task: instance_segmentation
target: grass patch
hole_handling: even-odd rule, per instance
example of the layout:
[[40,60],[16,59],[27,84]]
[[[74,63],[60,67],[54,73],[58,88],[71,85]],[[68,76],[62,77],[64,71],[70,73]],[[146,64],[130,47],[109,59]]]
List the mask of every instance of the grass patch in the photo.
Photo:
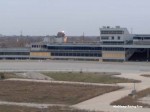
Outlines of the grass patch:
[[79,110],[67,107],[57,107],[53,106],[55,107],[50,107],[47,109],[42,109],[34,108],[26,107],[16,106],[0,105],[0,112],[95,112],[97,111],[93,111]]
[[142,74],[141,76],[145,77],[149,77],[150,79],[150,74]]
[[60,81],[66,81],[81,82],[97,83],[104,83],[108,84],[119,83],[128,83],[139,82],[141,81],[130,79],[122,78],[114,76],[115,75],[119,75],[119,73],[108,73],[110,72],[106,73],[108,72],[96,73],[87,73],[71,72],[51,72],[47,73],[43,73],[46,75],[50,77],[55,80]]
[[0,79],[4,79],[15,78],[22,78],[18,76],[14,73],[12,72],[11,72],[0,72]]
[[128,105],[132,106],[136,106],[139,105],[137,106],[149,107],[150,109],[150,105],[139,102],[138,101],[139,99],[147,96],[150,94],[150,88],[143,90],[139,92],[137,92],[135,97],[131,96],[127,96],[123,98],[118,100],[111,103],[111,105],[117,105],[128,106]]
[[13,81],[0,81],[0,100],[3,101],[22,102],[32,102],[41,103],[60,104],[66,104],[70,105],[71,104],[75,104],[103,94],[106,93],[120,89],[120,87],[116,86],[100,86],[86,85],[70,84],[66,84],[48,83],[31,82]]

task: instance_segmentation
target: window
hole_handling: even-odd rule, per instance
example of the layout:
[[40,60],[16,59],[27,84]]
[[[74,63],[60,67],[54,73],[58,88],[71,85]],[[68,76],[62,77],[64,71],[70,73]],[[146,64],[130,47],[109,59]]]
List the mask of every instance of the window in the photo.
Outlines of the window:
[[124,31],[118,30],[109,30],[111,31],[105,30],[107,31],[101,31],[101,34],[124,34]]
[[103,48],[99,47],[92,46],[88,45],[90,46],[48,46],[48,49],[51,50],[67,50],[65,51],[70,50],[100,50]]
[[150,38],[150,37],[144,37],[145,40],[149,40]]
[[120,40],[120,36],[118,36],[118,40]]
[[112,36],[112,40],[114,40],[114,36]]
[[119,48],[111,47],[104,47],[103,50],[106,51],[124,51],[124,48],[120,48],[118,47]]
[[103,41],[103,44],[108,45],[121,45],[125,43],[122,41]]
[[107,36],[102,36],[101,39],[104,40],[108,40],[110,38]]

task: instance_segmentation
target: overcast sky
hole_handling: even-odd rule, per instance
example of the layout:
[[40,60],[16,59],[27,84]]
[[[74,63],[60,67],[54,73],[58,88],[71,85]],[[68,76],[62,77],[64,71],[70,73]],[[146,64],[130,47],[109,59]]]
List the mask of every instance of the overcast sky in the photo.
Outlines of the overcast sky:
[[9,35],[20,34],[22,29],[24,35],[55,35],[59,31],[65,31],[67,35],[82,35],[84,31],[85,35],[99,35],[99,27],[107,25],[112,26],[116,26],[121,25],[119,26],[127,27],[130,32],[132,27],[134,33],[143,33],[150,34],[150,0],[0,0],[0,34]]

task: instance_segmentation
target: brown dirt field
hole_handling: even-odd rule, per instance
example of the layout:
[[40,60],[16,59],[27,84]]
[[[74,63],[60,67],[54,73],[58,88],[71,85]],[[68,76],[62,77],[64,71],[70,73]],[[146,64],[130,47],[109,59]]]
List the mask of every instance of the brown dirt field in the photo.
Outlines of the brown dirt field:
[[90,111],[80,110],[74,109],[67,107],[50,107],[47,109],[42,109],[32,108],[26,107],[16,106],[12,106],[0,105],[0,112],[96,112],[94,111]]
[[83,85],[67,84],[62,84],[46,83],[30,82],[12,81],[0,81],[0,100],[3,101],[22,102],[32,102],[41,103],[60,104],[75,104],[103,94],[106,93],[120,89],[120,87],[102,86]]

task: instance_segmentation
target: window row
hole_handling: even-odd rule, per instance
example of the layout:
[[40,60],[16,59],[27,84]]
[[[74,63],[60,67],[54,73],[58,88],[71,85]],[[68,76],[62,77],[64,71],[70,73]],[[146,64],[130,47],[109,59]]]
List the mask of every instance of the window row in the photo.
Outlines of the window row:
[[0,55],[30,55],[30,53],[28,52],[0,52]]
[[32,48],[46,48],[46,45],[32,45]]
[[150,37],[133,37],[133,39],[144,40],[149,40],[150,38]]
[[123,45],[125,43],[123,41],[117,42],[119,41],[103,41],[103,44],[110,45]]
[[101,31],[101,34],[124,34],[124,31],[123,31],[117,30],[119,31]]
[[75,56],[88,57],[101,57],[103,55],[100,53],[51,53],[51,56]]
[[101,50],[103,48],[99,47],[83,47],[69,46],[48,46],[48,49],[51,50]]
[[121,59],[103,59],[104,62],[123,62],[125,60]]
[[126,49],[122,48],[118,48],[110,47],[106,48],[107,47],[103,48],[103,51],[124,51]]
[[[104,40],[109,40],[109,36],[102,36],[101,39]],[[111,40],[114,40],[115,38],[113,35],[111,38]],[[119,36],[117,38],[119,40],[122,38]]]

